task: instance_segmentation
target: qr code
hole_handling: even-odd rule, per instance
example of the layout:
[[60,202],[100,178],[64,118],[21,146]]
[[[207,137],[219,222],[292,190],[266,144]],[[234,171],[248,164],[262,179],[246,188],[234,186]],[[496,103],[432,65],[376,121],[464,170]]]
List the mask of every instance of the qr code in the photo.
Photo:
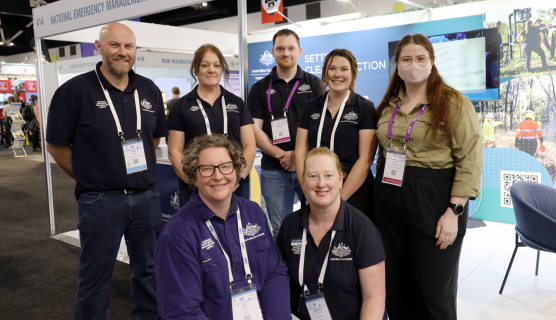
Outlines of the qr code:
[[139,162],[139,160],[137,159],[133,159],[134,164],[138,164]]
[[396,174],[396,170],[391,170],[391,175],[395,176]]
[[251,320],[251,318],[252,320],[251,315],[245,315],[244,318],[244,320]]
[[515,183],[523,181],[528,181],[532,182],[541,183],[541,172],[525,172],[505,171],[501,171],[501,207],[513,208],[512,200],[510,194],[510,189]]

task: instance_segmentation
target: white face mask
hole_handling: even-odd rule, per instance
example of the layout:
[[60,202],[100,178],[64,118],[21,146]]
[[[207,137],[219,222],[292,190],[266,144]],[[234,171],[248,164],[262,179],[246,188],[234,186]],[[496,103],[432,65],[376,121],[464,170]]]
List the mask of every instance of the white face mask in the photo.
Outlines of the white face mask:
[[406,68],[398,65],[398,74],[403,81],[407,84],[418,84],[424,81],[428,78],[432,71],[432,67],[429,60],[425,66],[421,67],[418,66],[414,63],[410,66]]

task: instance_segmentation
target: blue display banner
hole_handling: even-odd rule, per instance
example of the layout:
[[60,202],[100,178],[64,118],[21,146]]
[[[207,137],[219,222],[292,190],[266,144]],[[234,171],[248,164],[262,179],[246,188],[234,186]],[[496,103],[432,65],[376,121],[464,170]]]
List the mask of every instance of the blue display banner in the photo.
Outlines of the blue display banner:
[[[321,77],[324,59],[327,53],[336,48],[342,48],[349,49],[355,56],[358,62],[359,69],[355,86],[356,92],[378,104],[383,96],[389,81],[388,52],[388,42],[399,40],[408,33],[422,33],[427,36],[479,29],[483,28],[482,15],[467,17],[405,25],[376,29],[326,35],[301,38],[302,55],[298,61],[298,65],[306,71]],[[256,82],[264,78],[276,64],[271,54],[272,42],[270,38],[267,42],[252,43],[248,45],[249,89]]]

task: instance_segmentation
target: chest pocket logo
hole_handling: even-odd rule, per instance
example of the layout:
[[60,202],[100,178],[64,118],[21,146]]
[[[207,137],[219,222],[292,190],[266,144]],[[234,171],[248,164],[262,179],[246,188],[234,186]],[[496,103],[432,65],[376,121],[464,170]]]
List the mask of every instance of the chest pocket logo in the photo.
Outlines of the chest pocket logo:
[[144,111],[153,112],[155,112],[150,109],[152,109],[152,105],[147,99],[143,99],[140,104],[141,104],[141,107],[142,105]]
[[96,107],[97,106],[102,109],[107,107],[108,105],[109,104],[105,101],[99,101],[96,103]]
[[310,85],[306,84],[302,84],[304,85],[299,86],[297,90],[298,90],[298,93],[309,93],[311,92],[311,88]]
[[244,229],[243,227],[243,232],[246,237],[250,237],[244,240],[246,241],[246,242],[254,239],[264,235],[264,233],[262,233],[258,234],[261,229],[261,227],[256,224],[247,223],[246,227]]
[[238,108],[236,104],[228,104],[226,107],[227,112],[234,112],[239,113]]
[[358,117],[357,113],[356,113],[352,111],[347,114],[346,114],[343,116],[343,120],[340,122],[347,122],[357,124],[357,121]]
[[[276,91],[273,89],[271,89],[270,93],[271,95],[275,93]],[[268,89],[267,92],[265,93],[268,93]]]
[[344,261],[351,260],[354,258],[346,258],[351,254],[351,250],[348,245],[342,244],[344,243],[340,243],[336,246],[335,246],[331,252],[333,256],[329,259],[332,261]]
[[201,249],[204,250],[209,250],[214,247],[214,241],[210,238],[207,239],[202,241],[201,244]]
[[200,110],[200,108],[196,105],[194,105],[190,107],[190,111],[193,112]]
[[318,120],[320,118],[321,114],[319,113],[314,113],[311,115],[311,119],[316,120]]

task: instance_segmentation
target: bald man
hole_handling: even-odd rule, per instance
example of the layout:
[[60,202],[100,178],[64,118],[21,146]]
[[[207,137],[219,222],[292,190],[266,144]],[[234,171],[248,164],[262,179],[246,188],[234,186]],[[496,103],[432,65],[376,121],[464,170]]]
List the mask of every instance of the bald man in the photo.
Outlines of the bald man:
[[75,194],[78,204],[80,241],[81,247],[77,300],[75,306],[75,319],[109,319],[109,303],[111,279],[122,236],[125,237],[131,268],[131,314],[134,319],[156,319],[157,313],[153,257],[161,220],[161,214],[157,181],[155,150],[159,142],[159,138],[167,135],[166,119],[159,89],[152,81],[133,72],[137,52],[135,34],[126,26],[117,22],[103,26],[95,45],[102,58],[93,71],[78,76],[68,81],[57,89],[50,105],[46,138],[47,149],[61,169],[76,181]]

